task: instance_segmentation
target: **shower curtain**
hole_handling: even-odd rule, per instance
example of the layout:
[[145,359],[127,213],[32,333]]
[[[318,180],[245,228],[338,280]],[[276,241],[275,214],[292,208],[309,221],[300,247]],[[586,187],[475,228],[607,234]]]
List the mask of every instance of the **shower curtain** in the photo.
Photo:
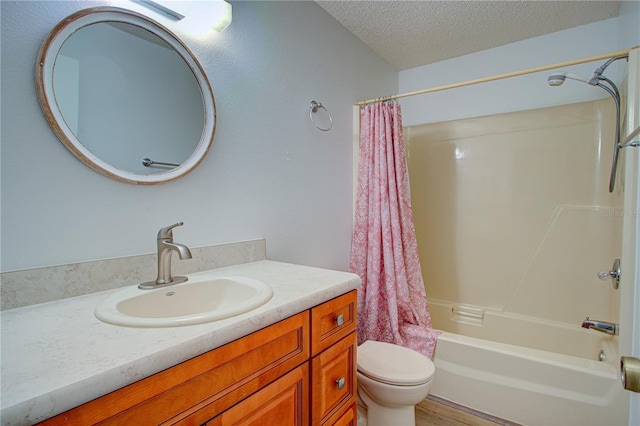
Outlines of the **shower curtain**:
[[411,205],[408,173],[403,139],[400,104],[394,102],[381,102],[363,107],[360,112],[360,128],[358,180],[354,227],[351,254],[351,271],[359,275],[363,282],[358,294],[358,337],[359,343],[369,340],[388,342],[407,347],[431,357],[439,331],[432,328],[421,271]]

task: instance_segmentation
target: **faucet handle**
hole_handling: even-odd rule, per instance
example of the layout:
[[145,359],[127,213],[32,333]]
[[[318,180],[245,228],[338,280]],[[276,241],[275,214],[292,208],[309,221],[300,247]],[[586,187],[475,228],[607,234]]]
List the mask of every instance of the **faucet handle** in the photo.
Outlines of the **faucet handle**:
[[620,270],[621,266],[620,263],[620,259],[615,259],[611,270],[605,270],[598,272],[598,278],[605,281],[611,279],[612,283],[613,289],[618,289],[620,281]]
[[178,223],[165,227],[161,228],[158,233],[157,238],[160,239],[171,239],[173,238],[172,229],[176,227],[184,225],[183,224],[183,222],[178,222]]

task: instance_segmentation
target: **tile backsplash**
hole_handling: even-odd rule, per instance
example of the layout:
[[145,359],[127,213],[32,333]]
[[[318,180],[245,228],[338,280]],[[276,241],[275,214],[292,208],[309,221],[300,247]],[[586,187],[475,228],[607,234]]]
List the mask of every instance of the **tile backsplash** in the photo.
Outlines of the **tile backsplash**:
[[[0,290],[1,310],[5,310],[77,296],[131,285],[155,279],[157,272],[157,254],[150,254],[32,269],[0,273]],[[172,273],[176,275],[185,274],[266,259],[266,241],[262,239],[224,244],[191,249],[193,259],[179,260],[176,255],[172,260]]]

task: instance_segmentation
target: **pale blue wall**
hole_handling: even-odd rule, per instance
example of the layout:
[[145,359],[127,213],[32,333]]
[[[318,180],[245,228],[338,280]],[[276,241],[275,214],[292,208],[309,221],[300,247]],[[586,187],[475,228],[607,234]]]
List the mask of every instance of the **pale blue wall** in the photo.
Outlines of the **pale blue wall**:
[[[194,247],[265,237],[267,241],[267,256],[271,259],[338,269],[348,269],[351,234],[352,182],[352,102],[397,90],[398,73],[313,2],[233,2],[233,23],[223,32],[203,40],[177,31],[204,66],[215,94],[218,121],[214,144],[208,156],[199,168],[180,180],[163,185],[138,187],[111,180],[89,169],[70,154],[52,133],[40,110],[36,97],[33,74],[37,52],[45,36],[61,18],[89,6],[113,5],[142,8],[132,2],[2,1],[2,56],[1,213],[2,271],[6,271],[155,252],[155,236],[160,227],[184,220],[184,226],[175,230],[175,240]],[[308,103],[314,98],[322,103],[333,113],[334,127],[330,132],[319,132],[309,120]]]

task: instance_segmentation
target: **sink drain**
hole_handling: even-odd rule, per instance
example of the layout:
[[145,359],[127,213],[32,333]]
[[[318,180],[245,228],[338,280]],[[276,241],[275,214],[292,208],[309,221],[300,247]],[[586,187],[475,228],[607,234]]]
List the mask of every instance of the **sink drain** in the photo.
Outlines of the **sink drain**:
[[164,295],[167,296],[171,296],[175,295],[175,292],[171,291],[172,292],[168,292]]

